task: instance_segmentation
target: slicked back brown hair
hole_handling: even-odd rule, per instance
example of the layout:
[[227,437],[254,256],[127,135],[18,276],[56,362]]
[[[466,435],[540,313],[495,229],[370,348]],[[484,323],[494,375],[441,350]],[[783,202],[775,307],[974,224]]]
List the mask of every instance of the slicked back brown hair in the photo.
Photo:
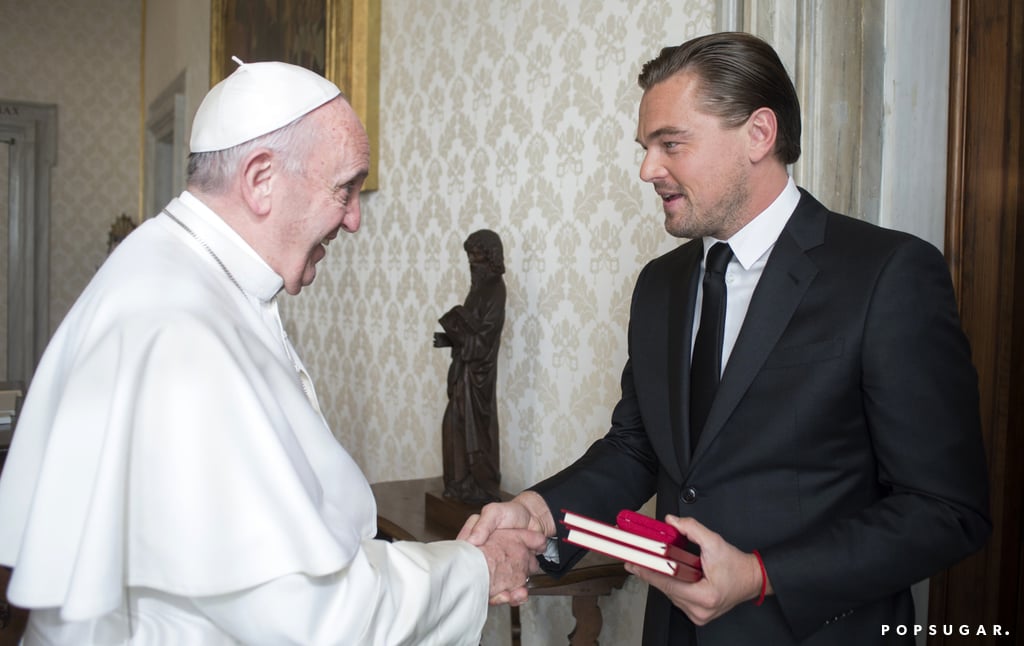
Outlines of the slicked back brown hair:
[[657,57],[644,65],[637,81],[644,91],[681,72],[693,72],[698,78],[703,112],[720,118],[726,127],[734,128],[744,124],[755,110],[766,106],[775,113],[778,127],[774,153],[784,164],[794,163],[800,156],[801,119],[799,102],[794,85],[776,52],[768,43],[753,35],[740,32],[723,32],[695,38],[677,46],[664,48]]

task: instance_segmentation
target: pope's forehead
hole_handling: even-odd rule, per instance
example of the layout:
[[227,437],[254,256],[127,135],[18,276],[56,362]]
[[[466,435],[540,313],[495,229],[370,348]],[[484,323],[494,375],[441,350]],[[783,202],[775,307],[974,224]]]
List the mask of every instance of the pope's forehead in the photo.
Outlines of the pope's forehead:
[[339,172],[357,172],[364,167],[369,167],[370,148],[368,136],[358,116],[347,102],[339,98],[319,108],[309,115],[314,122],[311,126],[317,131],[316,140],[322,153],[344,166]]

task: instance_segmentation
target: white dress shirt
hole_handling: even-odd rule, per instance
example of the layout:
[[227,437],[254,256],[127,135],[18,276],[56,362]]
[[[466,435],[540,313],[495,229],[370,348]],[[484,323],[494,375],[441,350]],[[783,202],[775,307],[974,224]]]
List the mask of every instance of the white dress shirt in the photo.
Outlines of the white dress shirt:
[[722,354],[722,371],[724,371],[748,310],[755,289],[777,239],[794,211],[800,199],[800,193],[791,176],[784,189],[767,208],[728,240],[723,241],[710,237],[704,237],[704,256],[695,307],[691,354],[698,330],[702,306],[704,268],[709,250],[716,242],[728,242],[734,254],[727,267],[725,281],[727,291],[726,312]]

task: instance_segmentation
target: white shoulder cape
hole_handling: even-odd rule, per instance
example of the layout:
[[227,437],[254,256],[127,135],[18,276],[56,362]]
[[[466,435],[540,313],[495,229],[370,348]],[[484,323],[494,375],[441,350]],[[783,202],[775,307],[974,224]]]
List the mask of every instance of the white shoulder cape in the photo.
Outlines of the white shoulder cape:
[[200,252],[182,253],[182,244],[194,244],[165,216],[145,222],[111,255],[53,337],[29,389],[0,485],[0,563],[15,567],[9,599],[24,608],[61,607],[65,620],[93,618],[121,605],[124,586],[146,586],[186,597],[231,593],[291,573],[322,575],[340,570],[353,559],[362,540],[374,536],[376,508],[367,481],[304,395],[293,366],[232,283]]

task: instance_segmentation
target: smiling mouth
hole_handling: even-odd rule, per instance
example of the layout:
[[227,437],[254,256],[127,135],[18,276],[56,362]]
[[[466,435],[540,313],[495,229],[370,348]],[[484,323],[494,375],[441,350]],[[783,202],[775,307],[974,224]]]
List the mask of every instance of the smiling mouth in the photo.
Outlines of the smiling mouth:
[[662,189],[660,191],[656,186],[656,192],[660,196],[664,203],[668,203],[676,201],[685,197],[684,192],[672,192],[666,191]]
[[335,229],[329,233],[322,239],[320,244],[325,247],[329,246],[331,242],[336,238],[339,232],[339,229]]

